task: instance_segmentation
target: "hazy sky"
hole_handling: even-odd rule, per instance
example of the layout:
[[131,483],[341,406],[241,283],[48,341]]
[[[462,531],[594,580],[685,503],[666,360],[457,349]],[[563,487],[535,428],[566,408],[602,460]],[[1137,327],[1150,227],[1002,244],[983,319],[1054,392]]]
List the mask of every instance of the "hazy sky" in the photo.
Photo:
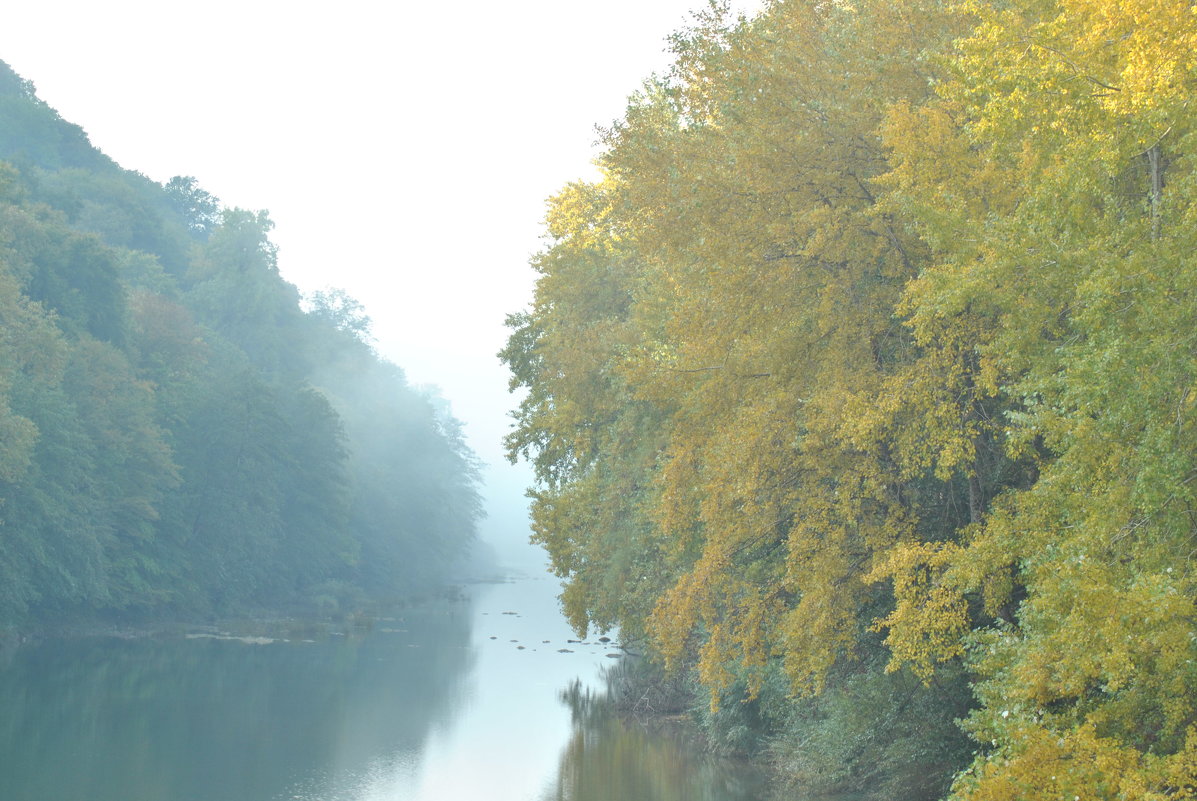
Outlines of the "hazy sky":
[[412,383],[439,385],[466,426],[471,444],[491,470],[492,534],[505,530],[522,540],[520,514],[506,515],[503,507],[516,508],[529,473],[503,467],[500,440],[509,423],[505,371],[494,356],[505,340],[504,315],[527,306],[534,278],[527,259],[539,248],[544,200],[568,181],[590,176],[596,128],[621,116],[628,97],[649,74],[667,67],[666,38],[705,0],[469,0],[453,3],[368,2],[356,0],[328,3],[220,0],[186,4],[161,0],[43,1],[8,4],[0,31],[0,58],[36,85],[40,97],[88,132],[93,143],[123,166],[162,182],[175,175],[191,175],[226,205],[270,210],[284,276],[306,292],[332,285],[346,290],[369,309],[380,353],[405,368]]

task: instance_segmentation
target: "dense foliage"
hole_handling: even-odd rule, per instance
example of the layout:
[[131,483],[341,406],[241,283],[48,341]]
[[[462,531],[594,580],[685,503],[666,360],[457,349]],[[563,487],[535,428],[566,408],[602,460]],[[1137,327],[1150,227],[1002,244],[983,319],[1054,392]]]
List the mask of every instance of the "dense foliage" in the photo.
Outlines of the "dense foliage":
[[717,6],[674,39],[675,65],[666,77],[649,81],[605,137],[601,180],[567,186],[551,203],[534,307],[515,316],[504,357],[524,395],[508,448],[535,464],[534,530],[568,584],[562,601],[576,627],[621,625],[675,668],[691,668],[713,700],[708,719],[714,733],[762,732],[779,766],[810,790],[871,787],[878,764],[895,765],[885,797],[950,796],[957,799],[1188,798],[1197,794],[1196,432],[1197,332],[1197,12],[1188,0],[1005,0],[999,3],[904,0],[775,0],[753,20],[732,19]]
[[470,542],[479,511],[474,460],[441,400],[409,388],[400,369],[381,360],[369,345],[368,321],[353,300],[336,291],[317,293],[303,305],[298,290],[280,277],[266,213],[224,208],[192,179],[179,177],[163,186],[120,168],[89,145],[85,135],[36,98],[32,86],[0,63],[0,229],[0,625],[95,613],[186,614],[226,613],[298,603],[327,613],[368,598],[393,598],[422,591],[439,582]]

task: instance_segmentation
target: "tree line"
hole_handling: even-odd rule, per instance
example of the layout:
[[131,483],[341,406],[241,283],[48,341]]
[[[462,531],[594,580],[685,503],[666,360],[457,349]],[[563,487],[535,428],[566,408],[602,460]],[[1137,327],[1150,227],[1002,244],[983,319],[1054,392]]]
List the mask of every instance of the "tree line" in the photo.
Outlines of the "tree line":
[[335,289],[304,297],[280,276],[267,213],[224,207],[192,178],[178,177],[162,185],[120,167],[91,146],[83,132],[37,98],[32,85],[0,62],[0,471],[0,626],[23,626],[73,616],[118,615],[195,616],[287,608],[322,613],[346,611],[370,600],[392,600],[433,589],[469,547],[480,512],[477,466],[443,400],[408,385],[401,369],[380,358],[370,345],[369,321],[356,301]]
[[672,39],[673,66],[634,94],[625,115],[602,133],[601,179],[571,184],[550,201],[534,305],[509,319],[512,334],[502,354],[522,395],[508,449],[534,465],[533,530],[566,581],[563,606],[577,629],[615,627],[645,642],[668,669],[695,677],[711,739],[764,752],[790,782],[809,791],[868,791],[880,797],[969,799],[1188,798],[1197,793],[1197,487],[1197,169],[1197,16],[1187,0],[1019,0],[963,2],[776,0],[747,20],[714,3]]

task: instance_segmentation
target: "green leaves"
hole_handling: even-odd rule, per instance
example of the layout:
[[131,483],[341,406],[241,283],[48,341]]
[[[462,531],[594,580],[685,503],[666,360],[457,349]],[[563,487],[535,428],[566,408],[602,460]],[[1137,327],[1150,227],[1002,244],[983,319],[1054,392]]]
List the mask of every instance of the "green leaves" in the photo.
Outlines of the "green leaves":
[[[506,357],[527,394],[510,441],[513,453],[534,459],[542,484],[533,495],[537,533],[570,583],[564,598],[575,624],[614,622],[645,635],[668,664],[695,667],[710,691],[756,694],[780,671],[797,694],[829,694],[845,666],[876,658],[881,633],[889,670],[932,683],[963,661],[975,672],[977,710],[968,725],[981,746],[975,765],[955,785],[958,798],[1165,797],[1193,763],[1193,575],[1197,299],[1197,177],[1192,102],[1197,89],[1197,21],[1188,2],[1033,1],[1003,4],[777,3],[751,22],[729,23],[712,14],[676,38],[677,62],[668,79],[649,84],[605,137],[600,184],[571,187],[554,201],[535,306],[519,318]],[[656,558],[655,592],[618,604],[632,553]],[[1066,771],[1065,759],[1099,766]]]
[[470,545],[480,511],[477,468],[445,403],[409,388],[401,370],[372,352],[360,304],[340,292],[318,296],[309,314],[300,309],[298,290],[281,279],[267,213],[218,208],[217,200],[185,177],[161,186],[115,166],[32,95],[32,88],[0,64],[0,154],[22,151],[21,169],[0,163],[0,605],[0,627],[71,613],[115,612],[190,615],[309,603],[326,607],[410,595],[436,586]]

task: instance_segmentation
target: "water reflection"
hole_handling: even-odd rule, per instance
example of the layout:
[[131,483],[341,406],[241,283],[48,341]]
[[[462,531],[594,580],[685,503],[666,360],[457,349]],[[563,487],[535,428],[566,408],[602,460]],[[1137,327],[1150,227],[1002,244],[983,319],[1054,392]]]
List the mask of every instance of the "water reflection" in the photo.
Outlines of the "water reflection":
[[559,691],[577,678],[589,683],[598,679],[600,665],[611,663],[604,655],[612,649],[603,643],[578,644],[559,612],[556,597],[559,582],[544,576],[471,588],[476,601],[473,626],[475,662],[467,683],[468,697],[458,708],[452,723],[431,739],[422,753],[417,777],[382,770],[344,798],[360,801],[534,801],[556,771],[558,755],[571,730],[570,712],[558,700]]
[[366,776],[383,762],[418,765],[430,734],[453,718],[460,683],[471,666],[469,610],[458,607],[420,609],[366,637],[331,637],[318,642],[257,644],[217,639],[87,639],[49,642],[19,650],[0,676],[0,798],[70,801],[263,801],[296,796],[295,786],[321,787],[328,776]]
[[610,643],[577,643],[556,608],[557,581],[545,577],[471,588],[469,600],[418,608],[393,621],[378,621],[372,631],[307,641],[254,643],[236,640],[168,638],[66,640],[19,648],[0,671],[0,799],[73,801],[575,801],[760,801],[751,775],[705,759],[666,734],[622,723],[591,689],[602,685],[601,668],[612,664]]
[[763,777],[749,767],[727,760],[719,760],[699,751],[694,742],[683,736],[677,729],[661,723],[640,722],[620,716],[605,693],[597,692],[576,681],[560,695],[573,714],[573,733],[561,757],[558,775],[553,785],[545,790],[539,801],[609,801],[613,799],[634,801],[758,801],[766,796],[767,787]]

